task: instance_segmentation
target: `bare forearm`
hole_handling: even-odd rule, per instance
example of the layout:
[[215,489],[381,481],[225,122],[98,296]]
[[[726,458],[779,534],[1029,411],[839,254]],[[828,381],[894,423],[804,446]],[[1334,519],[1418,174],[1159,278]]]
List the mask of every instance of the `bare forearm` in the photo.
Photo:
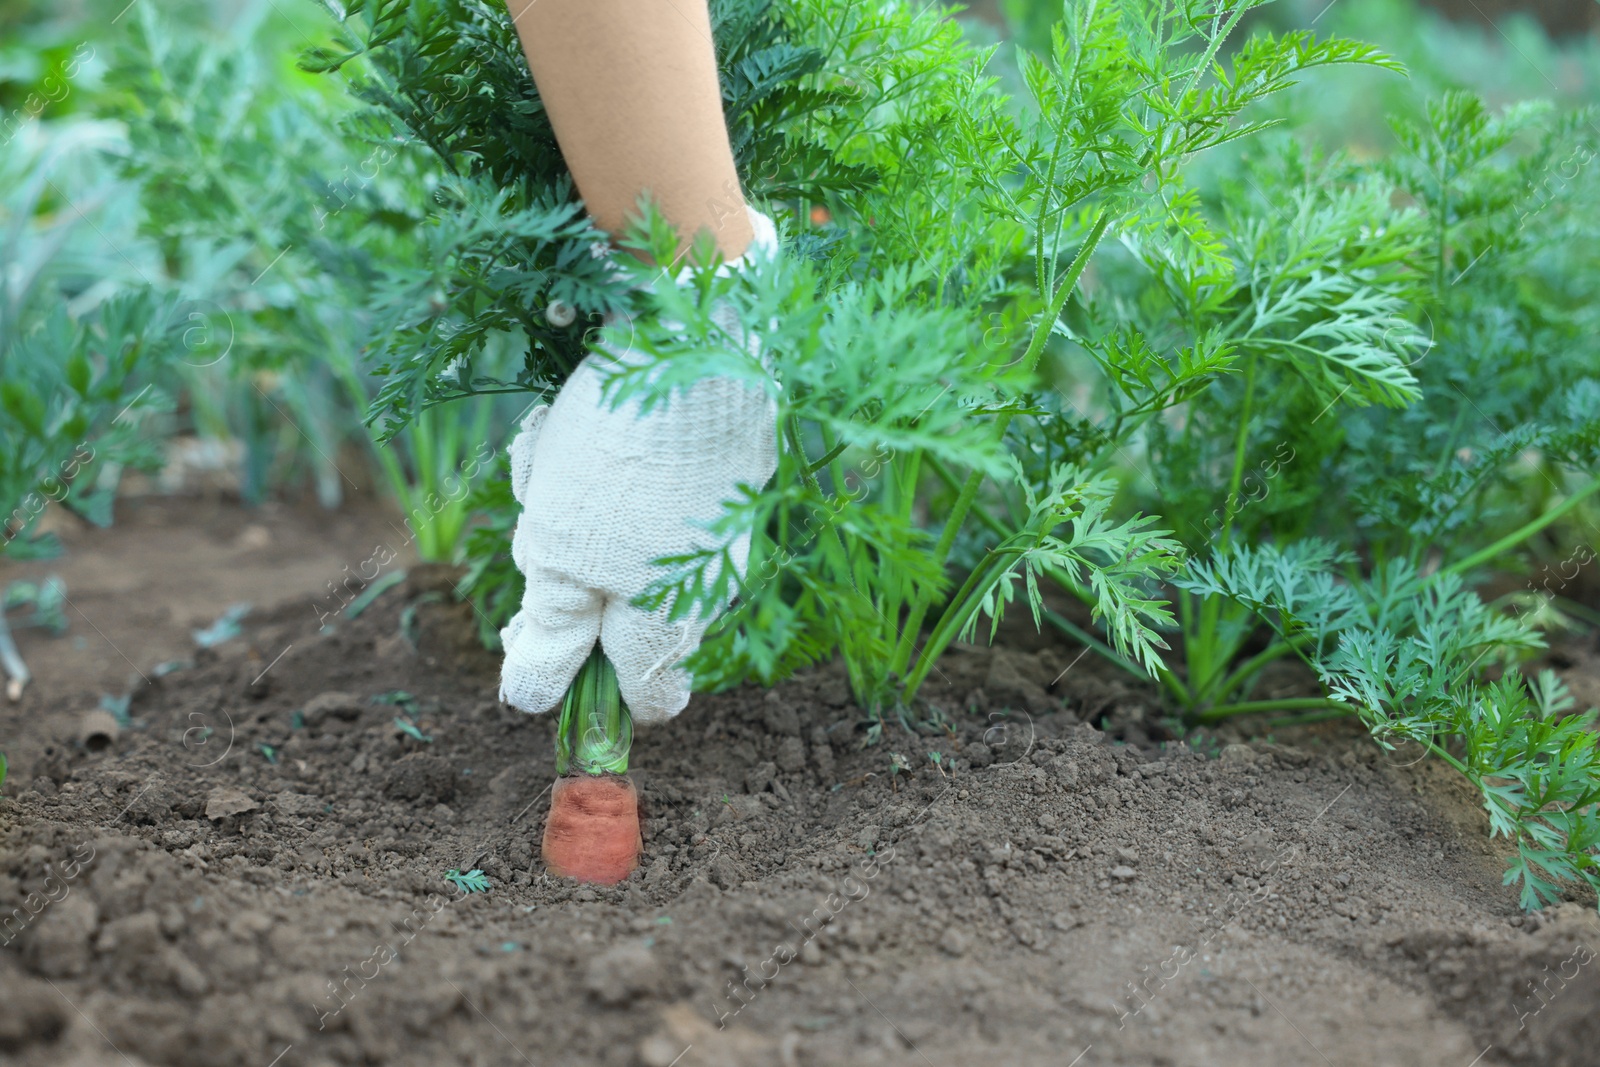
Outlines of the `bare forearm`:
[[649,194],[688,245],[702,230],[711,233],[724,257],[741,255],[752,238],[723,118],[706,0],[511,0],[510,9],[532,72],[566,160],[592,218],[610,234],[621,234],[642,193]]

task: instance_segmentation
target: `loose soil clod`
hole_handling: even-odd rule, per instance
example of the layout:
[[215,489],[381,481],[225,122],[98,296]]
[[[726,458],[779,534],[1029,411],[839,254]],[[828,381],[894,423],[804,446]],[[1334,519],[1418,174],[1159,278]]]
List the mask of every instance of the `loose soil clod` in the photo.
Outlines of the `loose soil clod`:
[[556,779],[551,791],[551,806],[542,841],[543,858],[551,873],[581,882],[611,886],[623,880],[637,868],[642,845],[637,789],[629,777],[576,775]]

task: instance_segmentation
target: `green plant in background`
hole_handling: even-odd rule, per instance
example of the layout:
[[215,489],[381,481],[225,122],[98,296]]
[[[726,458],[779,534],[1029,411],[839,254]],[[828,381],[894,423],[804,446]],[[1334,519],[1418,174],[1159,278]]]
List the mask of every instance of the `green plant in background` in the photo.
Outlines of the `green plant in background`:
[[[376,453],[392,494],[404,510],[418,556],[425,562],[460,562],[473,508],[471,494],[490,468],[490,430],[493,411],[489,404],[479,400],[469,422],[464,411],[429,409],[418,414],[404,430]],[[402,444],[409,464],[395,453]]]
[[[0,86],[0,146],[7,145],[33,122],[64,124],[64,120],[79,121],[96,111],[95,85],[111,40],[119,30],[114,21],[124,5],[116,0],[79,0],[68,5],[45,0],[0,0]],[[175,0],[167,7],[191,16],[197,14],[195,0]]]
[[[1519,850],[1508,874],[1530,908],[1555,898],[1562,880],[1594,881],[1596,769],[1587,723],[1546,679],[1524,680],[1514,666],[1543,643],[1528,617],[1511,617],[1461,585],[1489,564],[1519,569],[1524,545],[1551,559],[1592,538],[1600,421],[1592,306],[1595,242],[1593,113],[1525,103],[1497,113],[1469,93],[1449,93],[1428,105],[1423,122],[1397,122],[1398,155],[1368,164],[1307,154],[1297,145],[1211,172],[1180,235],[1134,231],[1104,263],[1104,286],[1073,324],[1085,356],[1114,367],[1096,348],[1097,337],[1120,338],[1130,325],[1175,347],[1225,344],[1235,356],[1236,374],[1190,396],[1172,418],[1153,418],[1139,436],[1122,436],[1117,406],[1151,387],[1136,375],[1111,375],[1121,399],[1098,402],[1113,413],[1079,436],[1109,425],[1134,497],[1170,520],[1191,556],[1176,578],[1183,656],[1160,671],[1178,714],[1192,725],[1253,712],[1306,712],[1286,722],[1357,713],[1381,743],[1415,739],[1481,788],[1495,833],[1509,837]],[[1265,666],[1288,656],[1303,660],[1325,687],[1325,696],[1251,698]]]
[[1328,80],[1326,92],[1286,102],[1306,140],[1331,148],[1346,148],[1359,159],[1393,157],[1402,150],[1390,127],[1397,118],[1410,123],[1424,118],[1428,102],[1451,90],[1468,90],[1499,106],[1519,100],[1548,99],[1565,108],[1594,101],[1600,86],[1600,51],[1591,32],[1553,35],[1542,30],[1537,19],[1549,10],[1546,5],[1516,5],[1523,10],[1500,10],[1492,27],[1471,19],[1459,22],[1446,16],[1447,5],[1406,0],[1342,0],[1329,8],[1324,0],[1281,0],[1260,12],[1263,20],[1280,27],[1312,23],[1328,31],[1372,42],[1405,60],[1411,77],[1406,82],[1371,83],[1337,75]]
[[[1304,70],[1332,64],[1394,65],[1374,48],[1338,39],[1319,41],[1308,32],[1250,38],[1226,66],[1211,67],[1238,22],[1255,4],[1241,4],[1200,17],[1185,5],[1068,5],[1063,22],[1052,31],[1049,62],[1024,54],[1020,61],[1038,123],[1016,156],[1028,176],[1018,191],[991,177],[991,194],[1018,223],[1032,222],[1032,250],[1038,297],[1049,310],[1033,329],[1021,357],[1028,370],[1038,364],[1083,270],[1107,231],[1159,244],[1175,286],[1187,285],[1212,308],[1227,303],[1229,294],[1217,291],[1215,239],[1199,220],[1180,168],[1189,157],[1257,133],[1271,123],[1238,120],[1247,107],[1285,88]],[[1093,428],[1085,447],[1059,437],[1061,428],[1084,435],[1084,423],[1064,418],[1060,392],[1043,400],[1045,414],[1024,420],[1020,429],[1031,459],[1044,456],[1030,480],[1035,487],[1057,476],[1046,466],[1053,455],[1087,463],[1086,475],[1107,462],[1156,414],[1174,407],[1250,358],[1272,325],[1282,330],[1300,319],[1298,341],[1314,358],[1328,349],[1345,357],[1332,372],[1324,365],[1311,373],[1357,381],[1382,354],[1347,350],[1354,316],[1314,326],[1316,311],[1349,295],[1353,285],[1280,295],[1272,307],[1235,332],[1196,330],[1187,347],[1124,326],[1105,329],[1083,346],[1116,386],[1109,424]],[[1122,557],[1122,574],[1098,572],[1065,555],[1042,561],[1038,567],[1090,601],[1116,646],[1146,669],[1160,669],[1156,649],[1167,647],[1144,625],[1171,619],[1153,598],[1128,590],[1115,578],[1161,574],[1177,544],[1147,537],[1104,546],[1106,558]],[[949,548],[955,525],[977,496],[980,481],[969,474],[940,543]],[[1067,270],[1057,274],[1064,241],[1088,228]]]
[[229,30],[177,30],[169,18],[142,4],[128,13],[108,81],[111,111],[127,121],[131,146],[122,169],[143,188],[143,228],[160,246],[160,268],[152,279],[183,301],[187,348],[166,370],[167,386],[189,398],[188,428],[202,436],[243,445],[242,495],[257,503],[277,487],[309,474],[325,507],[360,487],[340,452],[351,444],[371,455],[361,421],[370,395],[360,362],[368,322],[360,311],[375,281],[373,261],[408,261],[417,254],[408,234],[426,211],[427,184],[402,151],[366,143],[343,129],[352,107],[315,79],[285,68],[254,40],[277,30],[265,23],[270,7],[254,3]]
[[[1294,539],[1319,530],[1336,538],[1348,579],[1397,559],[1421,569],[1431,556],[1450,574],[1468,574],[1570,524],[1600,488],[1600,383],[1596,382],[1589,296],[1594,226],[1589,182],[1571,163],[1594,154],[1586,112],[1560,118],[1534,105],[1493,117],[1475,97],[1454,93],[1433,105],[1428,127],[1400,127],[1410,153],[1395,164],[1306,166],[1292,156],[1276,167],[1257,166],[1222,199],[1230,211],[1241,213],[1253,198],[1281,207],[1288,243],[1305,248],[1328,236],[1375,301],[1364,332],[1397,348],[1384,365],[1404,394],[1371,397],[1405,402],[1356,410],[1357,387],[1330,398],[1312,383],[1247,377],[1241,393],[1214,389],[1188,405],[1181,430],[1157,426],[1149,468],[1186,540],[1196,551],[1275,541],[1286,548],[1272,566],[1309,573],[1326,560],[1317,551],[1302,559],[1289,551]],[[1185,677],[1162,676],[1182,709],[1201,722],[1247,712],[1320,707],[1318,699],[1240,700],[1266,665],[1289,654],[1312,655],[1302,636],[1276,637],[1240,661],[1245,642],[1256,640],[1260,618],[1237,602],[1183,591]],[[1248,264],[1254,308],[1272,308],[1275,279],[1257,263]],[[1215,509],[1202,488],[1230,470],[1228,496]],[[1336,280],[1327,251],[1312,257],[1319,286]],[[1226,455],[1221,427],[1236,428],[1231,466],[1218,466]],[[1419,208],[1388,208],[1398,186]],[[1530,151],[1508,151],[1515,137],[1536,134]],[[1568,554],[1558,539],[1539,546],[1546,556]],[[1270,359],[1298,358],[1296,346],[1281,346]],[[1302,209],[1308,200],[1332,206],[1313,215]],[[1357,333],[1343,332],[1341,349],[1360,343]],[[1259,489],[1240,496],[1247,476]]]
[[[284,35],[265,4],[253,4],[225,32],[179,33],[152,11],[140,12],[120,50],[110,81],[117,110],[128,118],[134,147],[124,167],[145,189],[146,229],[162,243],[162,284],[183,300],[190,349],[168,369],[170,387],[188,397],[187,428],[204,437],[243,444],[243,496],[252,502],[309,472],[325,506],[367,483],[362,473],[375,466],[411,526],[412,546],[425,562],[459,562],[471,514],[468,496],[482,481],[501,424],[489,399],[459,409],[423,411],[415,424],[395,423],[373,439],[361,422],[388,403],[363,366],[369,349],[406,328],[391,318],[396,308],[442,311],[431,280],[454,255],[430,225],[441,170],[427,152],[378,135],[334,82],[287,69],[255,37]],[[492,370],[508,357],[508,336],[483,337],[479,361]],[[420,277],[424,295],[412,302],[412,282]]]
[[[1106,374],[1100,406],[1109,413],[1079,435],[1103,434],[1100,458],[1131,468],[1131,494],[1170,521],[1189,552],[1200,556],[1270,537],[1284,543],[1314,530],[1324,465],[1339,451],[1342,414],[1365,406],[1400,407],[1421,395],[1413,367],[1427,349],[1427,338],[1408,318],[1416,291],[1408,262],[1422,243],[1419,219],[1388,207],[1387,187],[1296,156],[1273,156],[1221,190],[1219,208],[1207,212],[1196,195],[1176,222],[1127,233],[1106,271],[1107,288],[1087,303],[1074,341]],[[1189,715],[1234,699],[1264,666],[1292,650],[1281,642],[1237,663],[1259,625],[1250,612],[1216,598],[1198,598],[1180,586],[1177,601],[1182,647],[1182,671],[1160,664],[1156,670],[1173,701]],[[1154,351],[1224,353],[1229,375],[1199,390],[1187,388],[1179,405],[1164,401],[1184,380],[1171,384],[1150,374]]]
[[[173,344],[171,304],[131,282],[118,294],[120,270],[110,269],[94,283],[84,275],[104,263],[87,224],[115,193],[92,164],[93,150],[116,140],[106,127],[78,125],[59,129],[32,128],[0,158],[0,347],[0,554],[14,558],[52,554],[60,549],[52,537],[34,537],[37,522],[52,502],[101,525],[109,524],[115,488],[125,465],[151,467],[157,456],[138,431],[143,414],[162,405],[162,394],[145,383]],[[30,677],[0,610],[0,661],[9,676],[8,693],[15,700]],[[24,597],[4,596],[7,609],[25,599],[46,615],[58,584]]]
[[[693,291],[658,284],[649,296],[661,318],[689,326],[677,335],[636,319],[631,343],[657,360],[624,376],[666,391],[714,373],[767,382],[762,365],[733,353],[708,312],[712,302],[730,303],[770,347],[786,447],[773,485],[735,511],[760,532],[740,609],[719,622],[693,665],[712,684],[755,677],[767,682],[838,649],[848,666],[857,698],[868,707],[910,707],[943,648],[988,614],[992,626],[1019,591],[1040,618],[1040,578],[1057,577],[1086,594],[1120,652],[1154,670],[1169,614],[1149,586],[1176,565],[1175,544],[1144,518],[1112,518],[1113,486],[1090,467],[1119,442],[1101,432],[1096,449],[1054,441],[1062,398],[1039,391],[1037,375],[1061,314],[1105,235],[1136,226],[1179,229],[1191,216],[1178,161],[1256,131],[1240,112],[1307,69],[1332,62],[1387,62],[1364,46],[1301,35],[1253,41],[1215,76],[1211,67],[1245,7],[1201,21],[1180,5],[1070,4],[1049,62],[1023,58],[1029,101],[1017,120],[955,25],[930,8],[799,4],[789,12],[797,40],[832,49],[812,85],[846,100],[805,122],[837,158],[875,176],[870,184],[824,194],[833,225],[808,262],[796,256],[744,286],[706,281]],[[1115,352],[1122,368],[1135,356],[1176,383],[1157,390],[1125,431],[1230,368],[1229,350],[1213,344],[1181,354],[1170,368],[1145,345]],[[710,554],[672,562],[684,570],[660,591],[680,606],[715,602],[733,590],[727,559]],[[994,539],[975,546],[967,581],[947,599],[946,566],[977,508]],[[918,511],[928,503],[944,520],[931,530]]]
[[500,644],[499,631],[520,607],[523,593],[523,578],[511,555],[511,543],[520,510],[511,489],[508,458],[503,453],[497,460],[492,474],[478,481],[468,494],[467,505],[475,519],[468,528],[463,545],[465,572],[456,585],[457,594],[473,604],[478,636],[485,648],[499,650]]
[[1429,284],[1420,308],[1433,329],[1433,347],[1417,371],[1425,387],[1422,403],[1354,432],[1345,475],[1375,556],[1415,555],[1426,544],[1460,572],[1498,561],[1600,492],[1600,347],[1595,340],[1600,315],[1595,305],[1600,213],[1595,207],[1595,157],[1600,151],[1600,107],[1562,113],[1536,100],[1495,113],[1473,94],[1454,92],[1431,103],[1425,123],[1397,125],[1397,136],[1406,150],[1383,168],[1398,188],[1419,203],[1428,233],[1415,265]]
[[64,584],[58,576],[52,575],[41,582],[19,580],[7,583],[0,604],[7,612],[26,607],[32,609],[30,614],[17,621],[21,626],[36,626],[58,635],[69,629],[69,620],[65,611],[67,600]]

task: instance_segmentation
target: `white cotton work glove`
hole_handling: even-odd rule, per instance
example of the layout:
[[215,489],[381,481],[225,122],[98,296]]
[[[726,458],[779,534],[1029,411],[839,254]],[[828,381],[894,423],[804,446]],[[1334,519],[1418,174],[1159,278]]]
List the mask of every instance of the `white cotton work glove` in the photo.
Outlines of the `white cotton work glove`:
[[[602,393],[610,357],[593,353],[580,364],[551,404],[532,410],[510,448],[512,489],[523,509],[513,537],[513,559],[527,580],[522,607],[500,634],[505,652],[499,698],[525,711],[544,713],[558,704],[598,638],[617,675],[621,694],[637,722],[661,721],[678,714],[688,703],[691,678],[680,662],[697,648],[712,616],[697,614],[669,622],[669,604],[648,612],[630,603],[661,575],[653,560],[721,546],[708,527],[738,495],[738,486],[764,487],[776,468],[776,407],[760,388],[730,379],[710,378],[677,392],[645,414],[636,396],[613,409]],[[747,254],[726,267],[776,253],[777,240],[772,220],[751,211],[755,237]],[[728,548],[741,575],[747,565],[751,535],[745,531]]]

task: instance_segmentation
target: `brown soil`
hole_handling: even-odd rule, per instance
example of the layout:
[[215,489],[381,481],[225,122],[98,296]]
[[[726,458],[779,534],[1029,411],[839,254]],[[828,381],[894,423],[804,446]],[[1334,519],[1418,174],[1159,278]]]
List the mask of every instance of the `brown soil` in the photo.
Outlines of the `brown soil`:
[[[1445,766],[1379,750],[1346,723],[1242,743],[1243,734],[1154,743],[1153,695],[1067,644],[1035,639],[950,654],[932,699],[950,712],[949,730],[914,734],[892,723],[873,747],[838,669],[821,668],[776,689],[701,696],[673,723],[641,733],[634,750],[646,841],[641,871],[614,889],[575,888],[548,877],[536,856],[552,773],[551,724],[497,704],[495,659],[472,645],[470,610],[437,597],[446,578],[420,567],[355,620],[319,634],[311,600],[394,533],[382,514],[267,513],[167,502],[128,508],[113,531],[70,531],[71,554],[58,562],[76,611],[68,637],[23,636],[38,677],[20,704],[0,706],[0,730],[14,763],[0,815],[0,1062],[30,1065],[497,1065],[1170,1064],[1174,1065],[1589,1064],[1600,1041],[1600,929],[1591,899],[1523,917],[1473,795]],[[77,744],[81,716],[133,674],[132,726],[98,752]],[[239,639],[198,651],[188,633],[240,599],[258,603]],[[1600,653],[1590,636],[1554,657],[1576,689],[1600,684]],[[442,876],[478,867],[492,880],[489,893],[463,895]],[[177,658],[194,664],[156,678],[154,664]],[[405,713],[425,742],[395,727]],[[399,689],[412,701],[372,702]]]

